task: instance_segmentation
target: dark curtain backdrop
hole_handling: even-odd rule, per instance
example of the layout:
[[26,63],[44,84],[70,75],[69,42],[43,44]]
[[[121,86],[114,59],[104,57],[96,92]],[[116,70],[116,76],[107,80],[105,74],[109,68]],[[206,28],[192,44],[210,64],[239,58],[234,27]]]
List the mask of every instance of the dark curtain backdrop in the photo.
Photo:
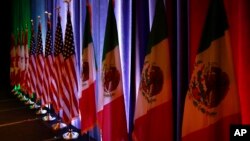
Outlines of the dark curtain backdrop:
[[[164,0],[166,9],[168,33],[169,36],[172,72],[174,111],[174,128],[175,140],[180,140],[183,108],[186,93],[190,76],[198,46],[204,21],[206,16],[209,0],[188,0]],[[115,0],[115,14],[117,22],[123,74],[123,85],[124,89],[127,120],[129,132],[133,130],[133,123],[134,107],[136,99],[136,95],[139,87],[140,75],[143,64],[149,32],[151,28],[154,12],[155,0]],[[229,21],[231,40],[233,51],[236,74],[241,102],[242,117],[243,123],[250,123],[250,110],[248,89],[250,78],[249,72],[250,70],[250,59],[249,55],[250,49],[250,27],[250,2],[247,0],[224,0],[225,5]],[[35,30],[37,30],[38,23],[37,16],[41,16],[43,44],[45,43],[46,21],[45,11],[52,13],[53,35],[55,34],[56,18],[57,14],[56,7],[61,6],[60,14],[62,18],[62,22],[63,35],[65,31],[67,6],[62,0],[13,0],[12,21],[12,33],[17,34],[17,28],[22,29],[27,24],[30,29],[30,19],[34,19]],[[97,75],[98,82],[101,82],[101,67],[103,46],[107,12],[108,0],[89,0],[92,7],[92,29],[93,41],[98,70]],[[70,7],[71,11],[78,63],[80,65],[81,51],[86,9],[86,0],[72,0]],[[79,119],[73,122],[76,127],[80,128]],[[96,87],[97,93],[100,87]],[[1,40],[1,50],[3,45]],[[4,46],[8,46],[7,42]]]

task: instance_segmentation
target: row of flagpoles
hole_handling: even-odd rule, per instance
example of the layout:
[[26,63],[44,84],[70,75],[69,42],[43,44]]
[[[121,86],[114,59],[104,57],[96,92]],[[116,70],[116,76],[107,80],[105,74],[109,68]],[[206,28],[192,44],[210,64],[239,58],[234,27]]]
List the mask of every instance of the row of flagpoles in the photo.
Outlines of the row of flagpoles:
[[[101,83],[96,82],[96,66],[91,32],[90,11],[87,10],[81,60],[81,73],[78,70],[70,11],[68,8],[64,43],[62,37],[61,21],[59,11],[58,15],[54,47],[52,47],[51,25],[49,17],[47,23],[47,29],[45,49],[45,55],[42,51],[41,26],[39,22],[37,35],[35,39],[33,24],[32,27],[29,55],[28,56],[27,31],[23,34],[23,40],[22,44],[20,34],[18,36],[18,43],[12,45],[12,53],[14,57],[12,59],[11,83],[16,86],[20,85],[25,92],[30,94],[35,93],[37,98],[37,102],[41,99],[41,107],[51,104],[57,114],[62,110],[62,120],[69,125],[74,118],[80,116],[82,133],[86,133],[97,124],[101,132],[102,140],[107,141],[121,141],[128,140],[128,135],[122,82],[121,63],[119,51],[119,45],[116,21],[111,0],[109,0],[108,12],[105,35],[101,71]],[[191,79],[185,103],[182,132],[182,140],[200,140],[200,134],[210,140],[216,140],[215,132],[217,128],[226,127],[233,123],[239,123],[239,106],[231,56],[229,41],[227,31],[228,27],[223,2],[218,0],[211,0],[211,7],[208,11],[207,20],[204,26],[203,34],[196,58],[196,62]],[[141,75],[140,86],[136,101],[134,120],[134,126],[132,136],[134,141],[173,140],[174,135],[172,90],[171,71],[169,48],[165,10],[163,0],[157,0],[153,22],[149,37],[148,46]],[[224,131],[221,140],[228,139],[229,133]],[[102,90],[99,94],[94,91],[97,84],[102,84],[98,87]],[[217,17],[210,13],[216,13],[218,19],[211,24],[212,19]],[[80,85],[78,85],[78,79],[82,79]],[[81,93],[79,98],[78,96],[79,91]],[[95,101],[97,96],[97,104]]]

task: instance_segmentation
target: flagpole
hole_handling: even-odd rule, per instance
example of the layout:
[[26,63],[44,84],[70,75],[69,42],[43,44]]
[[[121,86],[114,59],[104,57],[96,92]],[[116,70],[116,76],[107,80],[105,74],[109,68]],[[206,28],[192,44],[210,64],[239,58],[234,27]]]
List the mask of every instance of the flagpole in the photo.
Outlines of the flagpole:
[[[40,107],[39,110],[35,113],[39,115],[39,114],[46,114],[47,113],[47,110],[44,109],[44,110],[42,106],[37,106]],[[38,16],[38,24],[40,24],[40,19],[42,17]],[[40,100],[42,100],[40,95]],[[37,53],[36,55],[38,55]],[[39,27],[40,28],[40,27]],[[39,29],[38,30],[39,30]],[[38,31],[39,32],[39,31]]]
[[[72,112],[73,112],[72,110],[72,106],[70,106],[69,110],[71,111],[69,111],[70,115],[70,122],[68,126],[69,129],[67,130],[69,131],[63,134],[63,138],[67,140],[73,139],[77,139],[79,135],[79,133],[73,131],[71,121],[72,123],[71,119],[72,121]],[[71,0],[65,0],[64,1],[67,5],[68,9],[68,13],[70,10],[70,4]],[[69,98],[70,96],[70,105],[72,105],[73,101],[72,103],[72,94],[71,92]]]
[[[65,128],[67,125],[66,124],[62,122],[60,115],[60,110],[59,108],[57,115],[57,119],[58,119],[57,123],[56,123],[52,125],[52,129],[56,131],[57,130]],[[60,11],[61,7],[59,5],[56,9],[58,13],[58,16],[60,16]],[[61,98],[60,94],[61,96],[61,93],[58,93],[57,101],[60,103],[60,99],[61,101],[60,97]],[[57,83],[57,85],[58,91],[60,92],[62,92],[58,90],[60,89],[58,85]]]
[[[37,97],[35,91],[34,93],[34,89],[32,93],[33,95],[33,101],[35,102],[31,103],[30,109],[35,109],[39,108],[39,105],[37,105]],[[34,22],[32,18],[31,21],[32,28],[34,28]]]
[[[46,96],[48,100],[47,103],[48,101],[48,110],[47,115],[42,118],[44,122],[45,121],[52,121],[56,119],[56,117],[51,116],[50,112],[51,114],[51,102],[50,104],[51,100],[48,92],[46,95]],[[48,22],[50,22],[50,19],[51,13],[50,13],[46,11],[45,10],[45,15],[46,13],[48,20],[47,18],[47,22]],[[48,28],[51,28],[49,27],[48,26],[52,26],[50,25],[48,25],[48,23],[47,24],[47,30],[48,32]],[[49,81],[48,83],[49,87],[50,87]],[[52,36],[50,35],[45,35],[48,36]],[[47,59],[46,57],[49,57],[47,56],[44,57]],[[50,66],[45,66],[48,67]],[[48,38],[47,36],[46,38]]]

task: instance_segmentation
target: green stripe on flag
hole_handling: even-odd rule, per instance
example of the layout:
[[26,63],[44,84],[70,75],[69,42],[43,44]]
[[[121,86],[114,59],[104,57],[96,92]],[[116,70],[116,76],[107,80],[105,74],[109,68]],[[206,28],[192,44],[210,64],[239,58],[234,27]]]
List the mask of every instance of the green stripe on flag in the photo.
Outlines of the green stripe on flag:
[[198,51],[198,53],[200,53],[207,49],[210,45],[212,41],[217,39],[220,37],[224,36],[224,33],[226,29],[228,29],[227,17],[226,16],[224,5],[222,0],[212,0],[211,4],[210,4],[204,27],[200,43]]
[[115,17],[112,4],[112,0],[109,0],[108,12],[107,19],[105,35],[104,43],[103,54],[102,60],[104,60],[106,56],[106,54],[115,48],[118,44],[118,39],[117,26]]
[[148,48],[146,54],[149,54],[151,52],[151,48],[153,47],[164,39],[167,38],[167,25],[165,13],[165,9],[164,4],[162,0],[157,0],[156,4],[155,15],[153,22],[151,31],[149,35],[149,39]]

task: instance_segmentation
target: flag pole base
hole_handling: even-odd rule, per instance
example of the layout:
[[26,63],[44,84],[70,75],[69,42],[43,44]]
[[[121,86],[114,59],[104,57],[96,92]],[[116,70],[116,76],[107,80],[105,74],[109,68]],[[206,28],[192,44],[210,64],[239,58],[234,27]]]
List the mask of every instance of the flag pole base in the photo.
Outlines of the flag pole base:
[[69,131],[63,134],[63,139],[67,140],[76,139],[78,138],[79,134],[80,133],[74,132],[73,133],[72,129],[69,129]]
[[26,101],[29,100],[25,97],[27,96],[21,96],[23,97],[19,100],[22,101]]
[[20,99],[22,98],[22,94],[20,94],[16,97]]
[[52,117],[49,113],[41,119],[43,119],[43,121],[52,121],[56,119],[56,117]]
[[27,105],[31,105],[35,103],[29,99],[27,102],[24,103]]
[[52,127],[53,130],[56,131],[64,128],[68,126],[64,123],[60,122],[53,124]]
[[29,107],[31,108],[29,109],[37,109],[41,107],[35,103]]
[[36,113],[37,115],[42,114],[46,114],[47,112],[47,110],[43,110],[41,107]]

